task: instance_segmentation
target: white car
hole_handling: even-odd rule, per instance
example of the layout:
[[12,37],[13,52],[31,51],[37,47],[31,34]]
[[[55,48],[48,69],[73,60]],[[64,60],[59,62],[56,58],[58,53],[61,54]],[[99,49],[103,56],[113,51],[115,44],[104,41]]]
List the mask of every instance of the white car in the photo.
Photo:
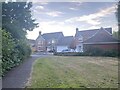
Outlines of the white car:
[[70,50],[66,49],[64,50],[61,51],[63,52],[70,52]]

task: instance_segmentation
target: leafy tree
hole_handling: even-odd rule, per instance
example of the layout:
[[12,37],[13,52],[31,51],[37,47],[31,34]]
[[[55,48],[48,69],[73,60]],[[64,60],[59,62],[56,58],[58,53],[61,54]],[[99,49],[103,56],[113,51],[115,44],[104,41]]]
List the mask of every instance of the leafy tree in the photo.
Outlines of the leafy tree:
[[26,32],[27,30],[32,31],[36,26],[37,28],[37,23],[35,23],[35,19],[33,19],[31,14],[31,10],[30,10],[32,6],[32,4],[30,1],[29,3],[23,2],[9,2],[7,3],[3,2],[2,5],[2,28],[11,33],[12,37],[17,39],[24,38],[25,38]]
[[118,30],[119,28],[118,32],[114,32],[113,35],[118,37],[120,40],[120,1],[118,1],[117,8],[116,17],[117,15],[118,23]]
[[114,31],[113,34],[114,37],[118,39],[120,39],[119,31]]
[[76,47],[76,46],[77,42],[76,44],[77,40],[75,39],[73,39],[69,47],[71,49],[75,51]]
[[[23,60],[29,56],[30,56],[31,52],[30,46],[28,45],[26,41],[27,41],[26,37],[25,37],[27,29],[28,30],[33,30],[36,26],[37,28],[37,23],[35,23],[35,19],[32,18],[31,11],[32,3],[20,2],[13,2],[5,3],[6,2],[2,3],[2,30],[0,30],[1,33],[2,31],[2,75],[4,75],[6,71],[10,70],[13,67],[20,64]],[[1,64],[1,60],[0,62]]]

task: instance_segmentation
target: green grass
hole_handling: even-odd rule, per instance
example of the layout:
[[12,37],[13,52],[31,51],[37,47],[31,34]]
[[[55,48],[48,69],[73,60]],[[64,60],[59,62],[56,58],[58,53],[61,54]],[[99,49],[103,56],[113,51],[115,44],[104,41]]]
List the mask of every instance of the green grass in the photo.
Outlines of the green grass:
[[34,88],[117,88],[118,86],[118,62],[117,58],[103,57],[71,57],[53,56],[55,57],[44,58],[36,60],[33,67],[31,78],[27,87]]

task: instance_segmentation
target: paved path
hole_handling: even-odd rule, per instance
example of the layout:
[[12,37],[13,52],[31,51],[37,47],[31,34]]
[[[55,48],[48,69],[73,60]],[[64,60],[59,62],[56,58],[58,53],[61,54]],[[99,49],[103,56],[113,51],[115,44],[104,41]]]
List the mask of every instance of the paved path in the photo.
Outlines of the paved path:
[[2,78],[2,88],[24,88],[26,83],[27,83],[28,79],[30,76],[30,74],[33,62],[38,58],[40,58],[48,56],[49,55],[31,55],[31,57],[27,60],[23,61],[25,62],[23,63],[17,67],[13,68],[12,70],[8,72],[6,76]]

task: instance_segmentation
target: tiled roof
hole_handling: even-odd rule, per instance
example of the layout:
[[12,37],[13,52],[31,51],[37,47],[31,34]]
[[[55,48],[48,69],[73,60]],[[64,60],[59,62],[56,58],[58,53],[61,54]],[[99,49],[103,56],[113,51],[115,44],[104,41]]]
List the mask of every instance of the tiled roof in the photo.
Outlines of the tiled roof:
[[115,38],[114,39],[112,35],[110,35],[110,33],[108,31],[102,28],[96,32],[96,34],[95,34],[86,40],[84,41],[84,45],[86,43],[87,44],[91,43],[95,44],[100,43],[116,43],[120,41]]
[[28,39],[29,43],[35,43],[35,40],[32,39]]
[[[91,29],[93,30],[88,30],[78,31],[76,32],[75,37],[77,37],[82,36],[84,41],[91,37],[92,36],[98,31],[101,29]],[[108,33],[112,34],[112,28],[104,28]]]
[[57,45],[68,46],[72,43],[73,39],[74,39],[73,36],[66,36],[61,38],[58,40],[58,41]]
[[53,33],[46,33],[41,36],[46,40],[54,39],[58,39],[64,36],[62,32],[57,32]]

